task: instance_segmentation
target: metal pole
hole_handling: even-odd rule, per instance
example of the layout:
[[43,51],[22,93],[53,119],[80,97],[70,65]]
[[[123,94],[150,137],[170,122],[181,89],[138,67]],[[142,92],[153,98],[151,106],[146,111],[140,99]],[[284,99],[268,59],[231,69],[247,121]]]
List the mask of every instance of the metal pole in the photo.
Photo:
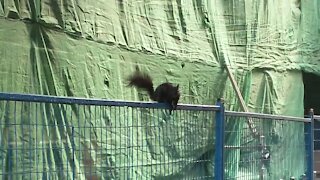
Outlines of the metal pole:
[[225,114],[223,102],[222,103],[221,99],[218,99],[218,101],[216,105],[220,106],[219,110],[217,111],[216,112],[216,116],[215,121],[216,119],[215,134],[216,138],[215,149],[215,153],[214,170],[214,174],[215,180],[223,180],[224,178],[224,124]]
[[72,146],[72,164],[73,162],[72,167],[72,174],[73,178],[72,179],[74,180],[75,178],[75,148],[74,137],[75,139],[74,134],[74,126],[72,126],[72,136],[71,140]]
[[311,108],[309,112],[310,118],[311,123],[305,123],[306,129],[305,127],[306,133],[306,142],[307,160],[307,179],[309,180],[313,180],[314,174],[313,175],[314,168],[313,170],[314,156],[313,152],[314,150],[314,130],[314,112],[312,108]]
[[261,154],[260,161],[261,165],[260,169],[259,180],[263,180],[264,178],[264,173],[265,169],[264,164],[265,159],[264,156],[266,149],[266,147],[265,136],[261,135],[260,138]]

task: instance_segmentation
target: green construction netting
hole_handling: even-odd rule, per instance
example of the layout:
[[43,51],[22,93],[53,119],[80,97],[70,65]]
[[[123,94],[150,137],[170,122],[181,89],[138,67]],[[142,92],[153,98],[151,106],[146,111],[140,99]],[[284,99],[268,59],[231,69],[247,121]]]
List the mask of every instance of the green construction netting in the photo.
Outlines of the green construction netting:
[[[319,74],[320,70],[320,2],[316,0],[305,1],[295,0],[196,0],[184,1],[160,0],[126,1],[120,0],[108,1],[96,0],[98,1],[72,0],[63,1],[45,0],[21,1],[1,0],[0,5],[0,91],[9,92],[29,93],[96,98],[136,100],[140,97],[136,91],[125,86],[125,77],[133,71],[136,64],[152,74],[155,84],[168,80],[180,84],[182,95],[180,103],[213,104],[217,97],[224,96],[229,110],[241,111],[238,100],[226,72],[225,66],[230,67],[250,111],[298,116],[303,116],[303,90],[302,71]],[[297,177],[304,172],[302,163],[304,160],[303,149],[290,149],[292,159],[283,159],[292,165],[286,173]],[[281,138],[298,137],[293,143],[302,136],[292,136],[301,130],[301,126],[288,126],[285,132],[275,131]],[[281,169],[271,168],[272,174],[283,174]],[[286,147],[280,145],[279,153],[287,154]],[[277,131],[277,123],[270,126]],[[198,174],[203,171],[194,169]],[[234,156],[242,156],[239,152]],[[244,173],[236,170],[238,174]]]

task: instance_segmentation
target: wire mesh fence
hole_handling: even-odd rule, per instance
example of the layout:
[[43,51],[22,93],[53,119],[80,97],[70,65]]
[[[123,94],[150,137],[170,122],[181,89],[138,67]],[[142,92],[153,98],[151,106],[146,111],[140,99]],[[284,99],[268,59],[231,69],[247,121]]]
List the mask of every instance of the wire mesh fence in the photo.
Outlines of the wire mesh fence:
[[[308,179],[312,174],[312,168],[310,162],[312,158],[311,144],[311,131],[308,126],[310,125],[310,119],[302,118],[296,118],[284,116],[278,116],[253,113],[227,112],[225,122],[226,122],[224,134],[225,132],[225,159],[224,163],[225,173],[224,179],[238,179],[249,180],[257,179],[261,180],[266,179],[270,180],[291,179]],[[256,133],[254,135],[248,124],[250,119],[254,126]]]
[[[151,179],[271,179],[288,179],[290,175],[305,174],[307,178],[312,168],[309,163],[312,159],[310,147],[311,137],[309,126],[311,121],[307,119],[234,112],[226,112],[218,106],[179,105],[178,109],[170,116],[165,104],[71,98],[0,93],[0,162],[2,179]],[[259,136],[252,136],[252,131],[247,124],[249,117],[254,123]],[[290,149],[299,149],[302,151],[290,151]]]
[[316,179],[320,179],[320,117],[319,115],[315,115],[314,118],[315,122],[314,129],[314,163],[315,177]]
[[168,110],[156,108],[157,104],[128,102],[111,102],[91,101],[80,99],[76,100],[64,99],[51,99],[47,97],[30,97],[23,96],[24,101],[10,100],[4,100],[0,102],[0,111],[1,141],[0,154],[2,171],[0,173],[4,179],[213,179],[212,171],[214,142],[214,107],[188,106],[181,106],[173,115],[169,115]]

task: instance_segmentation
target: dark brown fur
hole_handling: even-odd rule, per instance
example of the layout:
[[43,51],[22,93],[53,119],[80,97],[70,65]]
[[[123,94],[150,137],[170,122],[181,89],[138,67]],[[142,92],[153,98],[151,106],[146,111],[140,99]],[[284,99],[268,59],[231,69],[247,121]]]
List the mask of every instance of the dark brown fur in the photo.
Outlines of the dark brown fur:
[[129,83],[129,86],[133,86],[140,89],[145,90],[149,95],[151,100],[163,103],[168,103],[170,107],[170,113],[171,115],[171,111],[176,109],[180,96],[179,87],[179,85],[175,86],[172,84],[168,82],[160,84],[154,91],[152,79],[147,73],[142,72],[137,69],[128,79]]

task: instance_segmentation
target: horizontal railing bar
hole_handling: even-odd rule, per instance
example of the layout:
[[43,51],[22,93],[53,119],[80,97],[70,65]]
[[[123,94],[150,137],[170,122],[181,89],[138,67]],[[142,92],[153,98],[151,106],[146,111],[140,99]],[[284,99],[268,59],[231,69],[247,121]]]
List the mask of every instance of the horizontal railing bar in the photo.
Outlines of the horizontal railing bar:
[[[132,107],[141,108],[158,108],[167,109],[170,107],[165,103],[134,101],[113,100],[86,98],[72,97],[68,97],[45,95],[30,94],[8,93],[0,92],[0,100],[13,101],[21,101],[32,102],[45,103],[68,104],[88,105],[105,106]],[[306,122],[310,122],[310,118],[303,118],[287,116],[266,114],[247,112],[224,111],[228,117],[229,116],[247,117],[256,118],[272,119],[279,120],[295,121]],[[203,105],[183,104],[179,104],[177,107],[178,110],[185,110],[218,111],[220,106],[210,105]],[[320,120],[320,116],[318,116]]]
[[249,112],[239,112],[229,111],[225,111],[226,116],[233,116],[242,117],[259,118],[263,119],[278,120],[292,121],[303,122],[311,122],[311,119],[309,118],[304,118],[289,116],[279,115],[269,114],[265,114]]
[[[134,101],[113,100],[99,99],[93,99],[74,97],[65,97],[45,95],[28,94],[8,93],[0,93],[0,100],[13,101],[25,101],[30,102],[47,103],[70,104],[88,105],[105,106],[113,106],[145,108],[162,108],[167,109],[170,107],[165,103],[148,102]],[[219,106],[209,105],[199,105],[183,104],[179,104],[177,108],[179,110],[190,110],[213,111],[217,111],[219,108]]]
[[262,147],[264,147],[260,145],[252,146],[233,146],[225,145],[224,148],[229,149],[258,149]]

